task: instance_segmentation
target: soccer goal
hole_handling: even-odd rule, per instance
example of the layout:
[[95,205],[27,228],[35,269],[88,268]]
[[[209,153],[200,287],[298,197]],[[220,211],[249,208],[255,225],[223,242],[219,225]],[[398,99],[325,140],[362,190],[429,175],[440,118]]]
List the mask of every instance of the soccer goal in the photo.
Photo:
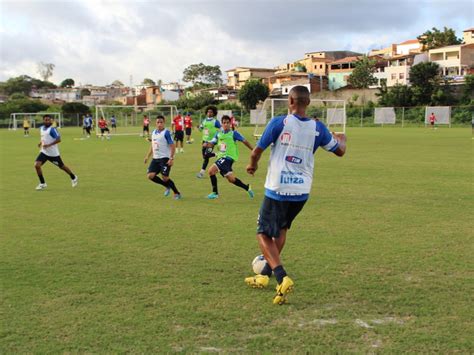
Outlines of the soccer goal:
[[43,121],[43,115],[50,115],[53,120],[53,124],[57,127],[62,127],[62,114],[57,112],[38,112],[36,113],[11,113],[10,117],[8,129],[11,130],[17,130],[19,125],[21,128],[25,119],[30,123],[30,128],[36,128],[37,125],[41,125]]
[[451,126],[451,107],[449,106],[426,106],[425,109],[425,121],[424,119],[425,126],[430,124],[429,116],[430,118],[431,114],[434,114],[436,119],[435,123],[436,125],[445,124],[449,125],[450,128]]
[[374,124],[381,124],[382,126],[385,124],[395,124],[396,122],[396,115],[394,107],[378,107],[374,109]]
[[[100,136],[100,130],[98,124],[99,119],[102,117],[107,121],[111,135],[142,135],[143,119],[146,114],[150,120],[150,130],[152,130],[154,126],[154,120],[156,116],[161,115],[165,117],[165,125],[170,128],[171,126],[172,119],[177,115],[178,111],[177,107],[173,105],[136,106],[132,105],[96,105],[95,122],[96,135]],[[111,124],[111,119],[114,117],[116,121],[116,129],[112,129]]]
[[[345,100],[332,100],[312,99],[306,110],[307,117],[321,121],[325,123],[329,130],[341,133],[345,133],[347,120],[346,111],[346,104]],[[255,112],[250,116],[251,124],[255,124],[254,138],[259,139],[263,132],[263,128],[272,117],[284,115],[288,114],[288,99],[267,99],[259,109],[253,111]]]

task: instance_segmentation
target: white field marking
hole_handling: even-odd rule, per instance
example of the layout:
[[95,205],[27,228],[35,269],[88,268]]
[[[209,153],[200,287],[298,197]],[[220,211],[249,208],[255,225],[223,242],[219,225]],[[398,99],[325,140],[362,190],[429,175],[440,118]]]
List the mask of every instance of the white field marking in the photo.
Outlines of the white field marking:
[[381,319],[374,319],[370,321],[371,323],[379,325],[383,324],[392,323],[399,324],[403,324],[405,323],[404,320],[393,317],[385,317]]
[[378,348],[382,346],[382,341],[378,339],[376,339],[371,345],[372,348]]
[[303,327],[307,325],[314,325],[321,326],[337,324],[339,322],[335,319],[314,319],[314,320],[306,322],[302,322],[298,324],[299,327]]
[[201,347],[200,350],[202,351],[215,352],[219,352],[223,351],[222,349],[214,347]]
[[364,328],[370,329],[368,328],[374,328],[367,323],[360,319],[356,319],[355,322],[358,325]]
[[73,139],[77,141],[78,140],[83,141],[81,140],[85,140],[88,138],[75,138]]

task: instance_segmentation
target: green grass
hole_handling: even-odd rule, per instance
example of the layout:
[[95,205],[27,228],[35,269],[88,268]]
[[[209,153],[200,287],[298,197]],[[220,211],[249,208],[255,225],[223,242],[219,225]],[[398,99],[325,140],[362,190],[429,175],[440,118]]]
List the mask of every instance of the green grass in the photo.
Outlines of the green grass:
[[[253,185],[257,197],[251,201],[245,192],[219,178],[220,198],[211,202],[204,198],[210,191],[210,180],[194,178],[201,162],[199,144],[185,145],[186,154],[178,155],[171,175],[185,199],[178,201],[163,197],[163,188],[146,180],[143,159],[149,144],[137,137],[117,137],[108,142],[92,139],[77,142],[81,129],[63,129],[60,147],[63,159],[79,177],[79,187],[72,189],[67,175],[49,163],[43,168],[49,189],[38,192],[34,190],[38,182],[33,165],[38,137],[22,138],[22,132],[0,131],[1,162],[0,191],[1,206],[0,263],[0,353],[89,352],[276,352],[311,353],[372,352],[472,353],[474,279],[472,218],[473,206],[473,163],[471,130],[467,128],[438,129],[356,128],[348,129],[348,153],[341,159],[322,151],[317,154],[312,196],[289,233],[282,261],[297,285],[288,306],[272,306],[275,281],[265,290],[248,289],[242,280],[251,273],[250,262],[258,253],[255,237],[256,219],[262,196],[267,152],[254,179],[243,172],[250,152],[241,145],[241,160],[234,166],[238,177]],[[251,138],[250,127],[242,131]]]

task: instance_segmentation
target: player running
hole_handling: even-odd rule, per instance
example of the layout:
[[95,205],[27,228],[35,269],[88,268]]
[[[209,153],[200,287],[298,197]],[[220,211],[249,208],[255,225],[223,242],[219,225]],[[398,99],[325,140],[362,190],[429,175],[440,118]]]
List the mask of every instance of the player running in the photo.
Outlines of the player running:
[[110,139],[110,130],[109,130],[107,121],[101,116],[98,122],[98,125],[101,132],[101,134],[100,136],[103,141],[104,137],[104,133],[106,133],[106,138],[109,139]]
[[217,144],[218,150],[217,157],[217,161],[207,170],[210,177],[213,192],[206,197],[209,199],[218,199],[218,190],[216,174],[218,172],[231,183],[245,190],[252,199],[254,194],[251,188],[250,184],[246,185],[234,175],[232,168],[233,163],[237,161],[239,156],[238,147],[236,143],[238,141],[242,142],[245,146],[251,150],[253,149],[252,145],[238,132],[231,129],[231,120],[229,116],[225,115],[221,118],[222,124],[222,128],[208,144],[209,148]]
[[[149,166],[147,173],[148,179],[156,183],[164,186],[165,188],[164,196],[169,196],[170,192],[170,188],[174,193],[174,199],[178,200],[182,198],[173,181],[169,177],[170,171],[173,164],[175,152],[175,146],[169,130],[165,128],[165,119],[163,116],[159,115],[156,120],[156,128],[152,133],[150,148],[145,157],[144,161],[145,165],[152,154],[153,158]],[[160,172],[163,178],[162,180],[158,175]]]
[[203,162],[202,167],[200,171],[196,176],[199,178],[203,178],[210,159],[211,157],[215,157],[215,153],[213,153],[213,146],[209,147],[208,144],[218,131],[221,127],[220,123],[215,117],[217,114],[217,108],[214,106],[208,106],[206,110],[207,117],[203,121],[200,126],[202,130],[202,152]]
[[61,142],[61,138],[56,128],[52,127],[52,119],[50,115],[43,115],[43,124],[40,128],[41,139],[38,145],[41,149],[40,153],[35,161],[35,167],[40,183],[36,188],[36,190],[42,190],[46,189],[47,185],[44,178],[42,170],[42,165],[47,161],[49,161],[64,171],[71,177],[72,187],[76,187],[78,183],[78,178],[63,162],[60,156],[59,149],[57,144]]

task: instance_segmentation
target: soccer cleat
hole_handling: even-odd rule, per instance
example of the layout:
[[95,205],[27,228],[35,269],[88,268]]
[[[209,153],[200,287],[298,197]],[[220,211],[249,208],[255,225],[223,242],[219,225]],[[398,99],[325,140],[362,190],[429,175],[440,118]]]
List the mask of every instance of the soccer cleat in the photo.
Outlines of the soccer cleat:
[[174,198],[175,200],[179,200],[182,199],[182,195],[178,193],[179,194],[174,194]]
[[217,199],[219,195],[217,193],[213,192],[211,193],[206,197],[209,199]]
[[166,190],[164,192],[164,196],[166,197],[170,195],[170,188],[166,188]]
[[204,173],[202,172],[200,172],[196,174],[196,177],[202,179],[204,177]]
[[244,281],[250,286],[254,288],[264,288],[268,286],[269,280],[269,276],[265,275],[261,275],[259,274],[257,275],[245,278],[245,280]]
[[75,178],[71,180],[72,187],[76,187],[78,184],[78,177],[76,176]]
[[41,183],[36,187],[36,191],[37,189],[38,191],[46,189],[47,185],[46,183]]
[[287,302],[287,297],[288,293],[292,292],[292,291],[294,287],[294,283],[289,276],[285,276],[283,279],[282,283],[277,286],[276,289],[277,293],[273,299],[273,304],[277,304],[281,305]]
[[253,198],[254,197],[254,193],[252,189],[251,190],[251,185],[249,184],[247,192],[250,198]]

